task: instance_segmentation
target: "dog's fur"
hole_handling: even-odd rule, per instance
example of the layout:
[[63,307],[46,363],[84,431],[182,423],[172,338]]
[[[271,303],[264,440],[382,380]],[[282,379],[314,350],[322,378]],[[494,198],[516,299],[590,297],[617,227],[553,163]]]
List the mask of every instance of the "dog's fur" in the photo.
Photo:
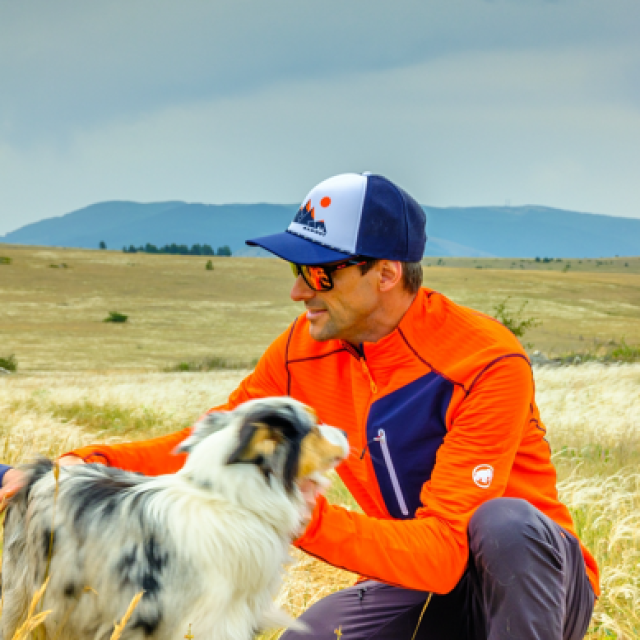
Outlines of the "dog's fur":
[[319,426],[311,409],[290,398],[268,398],[247,402],[232,412],[212,414],[199,423],[178,449],[189,453],[185,466],[176,474],[152,478],[98,465],[60,467],[57,500],[53,463],[42,460],[28,466],[28,484],[13,498],[7,513],[3,562],[3,638],[9,640],[24,620],[29,602],[48,574],[50,581],[44,597],[43,610],[52,609],[45,622],[47,638],[57,636],[69,640],[108,639],[137,591],[145,591],[126,628],[121,640],[175,640],[184,636],[190,624],[195,639],[246,640],[262,629],[293,622],[273,605],[292,538],[299,532],[306,507],[297,483],[304,478],[315,478],[334,467],[348,454],[347,438],[335,428]]

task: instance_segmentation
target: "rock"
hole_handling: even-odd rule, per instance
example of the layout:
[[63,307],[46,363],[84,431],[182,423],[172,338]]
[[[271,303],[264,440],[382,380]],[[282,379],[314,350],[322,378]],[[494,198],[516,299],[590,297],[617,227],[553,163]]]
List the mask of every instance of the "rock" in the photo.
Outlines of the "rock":
[[532,365],[543,366],[551,366],[556,367],[561,365],[561,362],[559,360],[549,359],[546,355],[541,352],[537,350],[530,356],[530,360]]
[[0,368],[0,375],[10,375],[11,373],[10,371],[1,367]]

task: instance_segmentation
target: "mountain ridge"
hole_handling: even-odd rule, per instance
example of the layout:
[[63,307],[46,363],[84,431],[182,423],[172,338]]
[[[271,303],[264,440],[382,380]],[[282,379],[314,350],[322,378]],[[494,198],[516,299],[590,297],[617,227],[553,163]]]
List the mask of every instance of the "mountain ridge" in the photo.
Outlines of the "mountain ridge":
[[[229,245],[235,255],[257,255],[244,244],[245,239],[286,230],[299,205],[265,203],[220,205],[174,201],[147,203],[116,200],[96,203],[75,211],[26,225],[0,237],[0,242],[15,244],[96,248],[103,241],[111,249],[151,243],[157,245],[206,243],[215,247]],[[525,205],[517,207],[434,207],[423,205],[427,218],[428,241],[424,256],[511,257],[552,257],[587,258],[640,255],[640,219],[618,217],[557,209],[540,205]]]

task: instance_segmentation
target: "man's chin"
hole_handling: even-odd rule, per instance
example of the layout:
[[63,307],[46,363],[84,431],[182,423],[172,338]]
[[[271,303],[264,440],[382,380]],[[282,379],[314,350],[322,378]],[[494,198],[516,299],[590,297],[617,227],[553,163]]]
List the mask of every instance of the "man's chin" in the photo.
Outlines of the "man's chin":
[[317,322],[309,322],[309,333],[311,337],[315,340],[320,342],[330,340],[335,338],[334,332],[325,323]]

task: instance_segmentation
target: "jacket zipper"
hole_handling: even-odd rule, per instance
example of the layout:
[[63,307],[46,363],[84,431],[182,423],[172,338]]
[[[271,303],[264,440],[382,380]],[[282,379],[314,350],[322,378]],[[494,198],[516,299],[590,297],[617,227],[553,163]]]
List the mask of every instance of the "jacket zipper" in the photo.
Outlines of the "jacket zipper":
[[363,372],[368,379],[371,392],[374,395],[378,393],[378,388],[367,364],[363,345],[359,349],[354,345],[343,340],[343,344],[346,350],[354,357],[360,361],[361,367]]
[[410,515],[399,483],[387,443],[385,431],[382,429],[378,429],[378,436],[373,439],[379,442],[396,497],[399,507],[404,516]]
[[360,360],[363,371],[369,380],[371,393],[375,395],[378,391],[377,386],[372,376],[365,359],[363,355]]

